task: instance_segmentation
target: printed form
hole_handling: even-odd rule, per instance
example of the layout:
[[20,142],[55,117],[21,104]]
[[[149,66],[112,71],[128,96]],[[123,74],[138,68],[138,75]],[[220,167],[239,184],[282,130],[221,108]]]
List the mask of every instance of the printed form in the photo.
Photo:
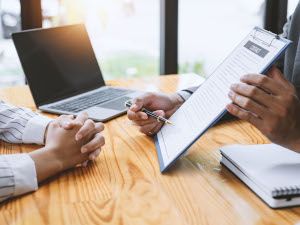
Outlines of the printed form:
[[261,73],[272,64],[287,47],[291,43],[288,40],[280,38],[262,29],[256,27],[251,32],[219,66],[200,87],[174,114],[170,119],[174,125],[165,125],[156,136],[156,144],[158,156],[160,163],[160,168],[162,172],[164,171],[192,145],[224,112],[227,104],[231,102],[228,96],[231,84],[238,83],[243,75],[251,73]]

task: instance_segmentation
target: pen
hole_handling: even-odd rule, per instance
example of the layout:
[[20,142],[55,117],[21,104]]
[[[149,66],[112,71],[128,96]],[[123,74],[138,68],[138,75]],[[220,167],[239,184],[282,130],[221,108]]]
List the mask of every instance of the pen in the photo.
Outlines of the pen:
[[[173,125],[173,123],[165,118],[157,115],[155,113],[148,110],[144,108],[143,108],[139,111],[141,111],[145,113],[149,116],[154,118],[157,119],[158,122],[164,122],[162,123]],[[129,100],[130,101],[126,101],[125,104],[126,107],[129,108],[132,106],[132,102]]]

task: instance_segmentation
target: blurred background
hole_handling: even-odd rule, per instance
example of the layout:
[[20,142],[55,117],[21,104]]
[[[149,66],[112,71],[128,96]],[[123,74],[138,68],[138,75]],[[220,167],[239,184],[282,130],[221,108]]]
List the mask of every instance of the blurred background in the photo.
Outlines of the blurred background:
[[[50,27],[76,23],[85,23],[105,79],[127,78],[159,75],[160,33],[160,0],[42,0],[42,7],[43,27]],[[264,0],[183,0],[179,0],[178,21],[178,55],[179,73],[186,73],[193,72],[205,77],[210,74],[241,39],[255,26],[263,26],[265,4]],[[11,39],[11,33],[21,31],[21,11],[20,0],[0,0],[0,13],[1,17],[0,30],[0,86],[10,86],[24,83],[24,75],[18,57]],[[298,0],[288,0],[288,16],[293,12]]]

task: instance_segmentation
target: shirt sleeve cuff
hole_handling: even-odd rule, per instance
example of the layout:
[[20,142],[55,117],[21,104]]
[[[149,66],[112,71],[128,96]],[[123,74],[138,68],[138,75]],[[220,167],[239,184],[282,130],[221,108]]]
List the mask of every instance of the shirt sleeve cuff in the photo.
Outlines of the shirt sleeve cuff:
[[14,176],[15,184],[14,196],[25,194],[25,193],[37,190],[38,188],[38,184],[36,170],[34,161],[31,158],[28,154],[13,154],[11,155],[5,155],[6,160],[9,164],[12,170]]
[[32,143],[41,145],[44,144],[44,137],[47,126],[47,125],[53,120],[49,118],[44,116],[38,115],[30,119],[26,125],[22,138],[23,143],[32,144]]
[[192,94],[186,91],[183,90],[176,93],[185,101],[188,100],[191,96]]

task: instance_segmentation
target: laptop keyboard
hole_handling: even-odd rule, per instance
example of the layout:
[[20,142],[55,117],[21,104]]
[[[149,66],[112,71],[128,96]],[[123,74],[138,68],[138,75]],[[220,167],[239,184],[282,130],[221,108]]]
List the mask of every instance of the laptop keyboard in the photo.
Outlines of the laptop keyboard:
[[84,96],[56,105],[49,107],[52,109],[71,112],[75,112],[76,113],[86,109],[92,107],[119,97],[123,96],[127,94],[132,93],[133,92],[129,90],[125,90],[115,89],[110,88],[108,89],[102,90],[98,92],[93,93],[89,95]]

